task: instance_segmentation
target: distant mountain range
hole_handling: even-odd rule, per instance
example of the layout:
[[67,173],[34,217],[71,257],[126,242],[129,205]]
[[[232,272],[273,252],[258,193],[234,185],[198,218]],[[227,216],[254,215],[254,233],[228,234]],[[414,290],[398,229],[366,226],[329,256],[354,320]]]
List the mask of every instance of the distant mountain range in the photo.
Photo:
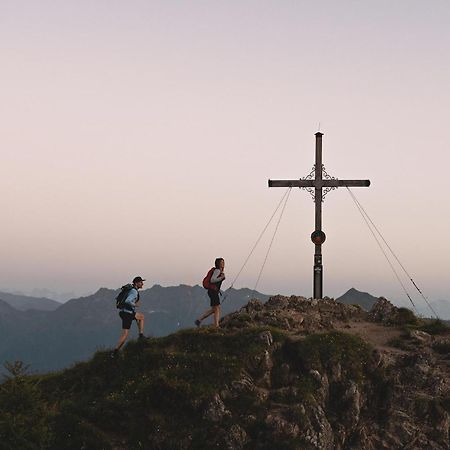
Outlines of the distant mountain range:
[[60,302],[50,299],[46,297],[38,297],[30,296],[19,294],[15,294],[3,292],[0,292],[0,299],[4,301],[16,309],[22,311],[30,310],[31,309],[47,311],[52,311],[58,308],[61,304]]
[[[450,320],[450,302],[443,300],[438,300],[429,303],[433,309],[440,318],[446,320]],[[423,300],[417,307],[419,313],[424,317],[429,317],[433,314],[430,309]]]
[[[373,296],[370,294],[365,292],[361,292],[354,288],[352,288],[340,297],[335,300],[345,304],[359,304],[364,310],[369,311],[378,298]],[[450,301],[440,300],[429,303],[440,319],[448,321],[450,318]],[[423,299],[419,299],[414,301],[417,312],[416,312],[411,304],[407,307],[419,315],[425,317],[435,317],[433,312]]]

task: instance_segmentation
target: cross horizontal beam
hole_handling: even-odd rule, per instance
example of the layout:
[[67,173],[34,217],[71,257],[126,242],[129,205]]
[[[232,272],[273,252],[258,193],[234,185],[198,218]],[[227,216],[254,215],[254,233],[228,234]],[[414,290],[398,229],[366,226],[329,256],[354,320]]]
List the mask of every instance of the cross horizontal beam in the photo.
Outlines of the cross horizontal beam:
[[340,180],[334,179],[336,180],[269,180],[268,183],[269,187],[287,187],[312,188],[335,187],[366,187],[370,186],[370,180]]

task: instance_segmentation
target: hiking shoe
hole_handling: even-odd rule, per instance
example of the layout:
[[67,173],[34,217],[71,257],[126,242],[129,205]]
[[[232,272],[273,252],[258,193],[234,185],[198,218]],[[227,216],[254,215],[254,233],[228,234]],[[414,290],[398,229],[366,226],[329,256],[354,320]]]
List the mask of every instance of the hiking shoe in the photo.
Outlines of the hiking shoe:
[[141,333],[138,337],[138,341],[142,342],[146,340],[147,338],[142,334]]
[[200,327],[201,323],[201,321],[197,319],[196,321],[195,319],[195,325],[198,327]]
[[114,359],[118,357],[118,351],[116,350],[112,351],[110,354],[110,358],[113,359]]

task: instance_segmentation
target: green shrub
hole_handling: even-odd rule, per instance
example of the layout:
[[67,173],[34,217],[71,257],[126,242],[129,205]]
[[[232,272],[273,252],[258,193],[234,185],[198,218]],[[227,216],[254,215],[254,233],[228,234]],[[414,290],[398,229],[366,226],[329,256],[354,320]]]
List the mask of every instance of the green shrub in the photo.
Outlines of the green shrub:
[[27,368],[20,360],[13,363],[4,363],[9,374],[5,376],[5,381],[0,386],[0,449],[9,450],[13,449],[30,450],[47,448],[51,438],[48,408],[42,397],[37,381],[26,374]]
[[395,325],[417,325],[419,322],[417,318],[414,314],[410,309],[403,307],[401,307],[397,309],[397,314],[396,314],[394,319],[389,323],[391,323]]
[[404,337],[394,337],[387,342],[387,345],[404,350],[408,350],[409,348],[409,344],[406,338]]
[[247,313],[241,313],[237,315],[235,320],[242,322],[247,322],[251,321],[251,316]]
[[446,334],[450,333],[450,326],[439,319],[428,321],[426,323],[418,327],[419,330],[426,332],[432,335]]
[[450,414],[450,397],[449,395],[447,396],[442,398],[441,401],[442,406],[445,411]]
[[54,435],[54,439],[50,446],[50,450],[77,450],[81,449],[100,450],[110,450],[111,446],[108,441],[108,437],[91,422],[88,418],[83,415],[83,410],[77,402],[73,401],[64,401],[61,405],[53,420],[52,427]]
[[432,346],[433,350],[437,351],[439,353],[446,355],[450,355],[450,341],[446,340],[448,341],[443,341],[434,343]]

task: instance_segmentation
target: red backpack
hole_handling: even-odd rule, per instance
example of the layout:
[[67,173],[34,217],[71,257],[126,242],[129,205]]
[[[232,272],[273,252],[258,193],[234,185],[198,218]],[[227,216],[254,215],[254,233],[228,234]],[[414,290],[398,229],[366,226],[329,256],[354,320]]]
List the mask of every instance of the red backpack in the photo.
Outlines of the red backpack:
[[214,272],[216,268],[214,267],[210,269],[203,280],[202,284],[205,289],[207,289],[217,291],[218,289],[217,285],[213,283],[211,283],[211,279]]

